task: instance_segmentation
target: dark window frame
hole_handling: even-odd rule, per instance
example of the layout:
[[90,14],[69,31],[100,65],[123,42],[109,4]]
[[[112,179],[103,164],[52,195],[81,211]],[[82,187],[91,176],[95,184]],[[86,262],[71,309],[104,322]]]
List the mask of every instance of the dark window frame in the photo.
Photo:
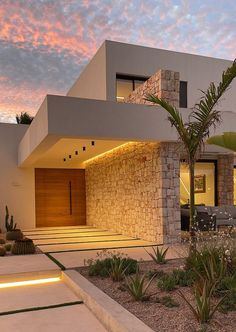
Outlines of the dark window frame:
[[[215,190],[214,195],[214,202],[215,206],[218,206],[218,194],[217,196],[218,190],[218,180],[217,182],[218,176],[218,164],[217,160],[213,159],[199,159],[195,162],[198,163],[210,163],[214,164],[214,186]],[[179,161],[181,162],[181,160],[182,160],[182,163],[184,159],[182,159]]]
[[180,79],[179,96],[179,107],[182,108],[188,108],[188,82],[186,81],[181,81]]

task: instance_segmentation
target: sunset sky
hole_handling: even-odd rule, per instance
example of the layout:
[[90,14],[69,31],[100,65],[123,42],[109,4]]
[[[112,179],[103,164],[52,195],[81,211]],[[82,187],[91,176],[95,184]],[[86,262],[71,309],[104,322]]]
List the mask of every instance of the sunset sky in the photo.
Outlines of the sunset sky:
[[33,115],[36,113],[46,94],[65,94],[88,62],[105,39],[167,49],[230,59],[234,59],[236,55],[236,0],[207,0],[203,1],[193,0],[186,1],[162,0],[51,0],[0,0],[0,122],[14,122],[16,113],[26,111]]

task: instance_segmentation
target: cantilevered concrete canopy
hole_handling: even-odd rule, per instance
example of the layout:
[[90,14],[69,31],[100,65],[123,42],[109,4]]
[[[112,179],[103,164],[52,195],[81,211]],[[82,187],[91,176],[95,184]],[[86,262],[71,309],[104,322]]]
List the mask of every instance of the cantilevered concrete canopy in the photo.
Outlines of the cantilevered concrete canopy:
[[[145,105],[127,104],[107,101],[84,99],[51,95],[47,95],[34,120],[27,131],[19,146],[18,155],[18,166],[23,167],[82,167],[83,162],[95,156],[117,147],[129,141],[177,141],[177,136],[174,130],[167,121],[167,115],[165,111],[156,106],[154,107]],[[234,130],[236,118],[236,113],[228,112],[222,112],[222,124],[215,134]],[[190,109],[182,109],[183,117],[187,119]],[[79,155],[75,158],[75,151],[79,151]],[[91,146],[91,141],[95,141],[95,146]],[[68,161],[69,154],[73,157]],[[65,157],[68,162],[62,161]],[[83,152],[83,146],[87,148]]]

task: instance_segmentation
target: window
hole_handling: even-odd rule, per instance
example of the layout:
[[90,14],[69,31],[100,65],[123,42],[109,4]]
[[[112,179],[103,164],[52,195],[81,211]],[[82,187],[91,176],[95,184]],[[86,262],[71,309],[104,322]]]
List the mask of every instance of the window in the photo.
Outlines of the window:
[[187,82],[185,81],[180,81],[179,98],[179,107],[182,108],[187,108]]
[[[207,206],[214,206],[216,202],[215,201],[215,178],[216,166],[215,162],[208,161],[210,162],[197,162],[195,165],[195,179],[194,183],[195,189],[195,204],[203,204]],[[188,204],[189,200],[189,172],[188,167],[185,163],[181,163],[180,172],[180,204]]]
[[123,102],[125,98],[127,98],[131,92],[144,83],[148,78],[138,77],[129,76],[125,75],[117,75],[116,78],[116,98],[118,102]]

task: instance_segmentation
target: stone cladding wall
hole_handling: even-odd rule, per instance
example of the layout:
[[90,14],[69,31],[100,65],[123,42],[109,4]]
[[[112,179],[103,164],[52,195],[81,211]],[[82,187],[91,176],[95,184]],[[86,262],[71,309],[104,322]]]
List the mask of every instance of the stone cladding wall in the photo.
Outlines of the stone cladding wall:
[[179,73],[169,70],[162,70],[162,69],[158,71],[145,82],[129,95],[123,102],[129,103],[144,104],[149,104],[151,103],[145,100],[145,94],[153,94],[160,98],[164,99],[174,106],[179,108],[179,90],[180,86],[179,77]]
[[179,190],[179,155],[175,143],[142,143],[128,143],[105,154],[87,163],[85,172],[86,176],[87,224],[121,233],[125,235],[136,237],[151,241],[163,242],[168,243],[176,241],[179,235],[180,231]]
[[218,173],[217,185],[218,203],[219,206],[226,205],[234,205],[234,158],[233,154],[229,154],[231,155],[220,155],[218,158],[218,163],[217,167]]

